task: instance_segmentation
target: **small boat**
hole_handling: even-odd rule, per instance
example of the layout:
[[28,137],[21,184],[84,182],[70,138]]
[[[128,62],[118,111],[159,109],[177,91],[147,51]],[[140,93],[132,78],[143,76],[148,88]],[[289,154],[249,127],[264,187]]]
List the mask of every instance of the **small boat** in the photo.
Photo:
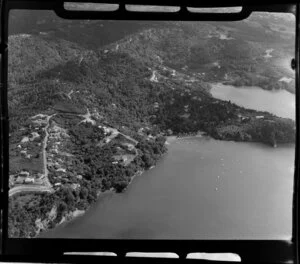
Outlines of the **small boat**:
[[218,188],[216,186],[215,190],[218,191]]

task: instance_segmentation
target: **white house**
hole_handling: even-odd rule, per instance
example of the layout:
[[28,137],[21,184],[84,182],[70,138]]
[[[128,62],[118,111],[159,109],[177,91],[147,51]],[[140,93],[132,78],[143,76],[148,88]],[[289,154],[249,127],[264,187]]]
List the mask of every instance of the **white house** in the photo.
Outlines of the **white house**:
[[35,181],[35,179],[31,177],[27,177],[26,179],[25,177],[25,183],[28,184],[36,182]]
[[26,177],[28,177],[30,175],[29,172],[25,171],[21,171],[19,174],[19,176]]
[[256,119],[263,119],[265,117],[263,116],[256,116]]

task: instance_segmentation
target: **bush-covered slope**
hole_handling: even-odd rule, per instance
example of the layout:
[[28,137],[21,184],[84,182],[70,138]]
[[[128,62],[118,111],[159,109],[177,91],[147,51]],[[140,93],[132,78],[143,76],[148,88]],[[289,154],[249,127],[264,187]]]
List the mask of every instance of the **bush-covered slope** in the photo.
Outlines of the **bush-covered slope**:
[[[295,123],[291,120],[277,117],[269,113],[245,109],[229,102],[218,100],[211,96],[209,82],[214,76],[221,79],[221,74],[212,63],[216,60],[226,60],[220,56],[226,56],[227,68],[234,67],[235,55],[221,52],[228,46],[220,40],[214,40],[192,35],[193,28],[183,28],[175,23],[161,29],[152,29],[130,36],[96,51],[89,50],[67,41],[35,36],[18,36],[10,37],[10,73],[9,102],[10,124],[10,149],[12,165],[10,173],[11,187],[22,186],[16,183],[19,174],[24,170],[42,184],[43,169],[45,165],[49,173],[47,177],[52,187],[50,193],[23,192],[13,195],[10,200],[10,212],[9,217],[10,235],[16,237],[32,237],[70,218],[76,210],[86,210],[102,192],[112,189],[117,192],[123,191],[136,174],[153,166],[166,151],[164,136],[192,134],[202,131],[217,139],[228,140],[262,142],[272,146],[282,143],[294,142]],[[249,42],[243,42],[243,45],[236,44],[240,49],[242,65],[238,70],[244,72],[248,70],[242,67],[257,50],[246,52]],[[207,76],[199,75],[197,68],[207,69]],[[46,165],[42,158],[44,150],[46,154]],[[188,64],[187,69],[180,69]]]

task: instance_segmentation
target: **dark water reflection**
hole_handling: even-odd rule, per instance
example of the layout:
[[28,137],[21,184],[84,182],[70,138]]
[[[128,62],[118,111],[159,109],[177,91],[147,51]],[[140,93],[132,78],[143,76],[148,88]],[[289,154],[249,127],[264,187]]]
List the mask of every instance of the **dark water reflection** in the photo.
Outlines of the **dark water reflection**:
[[54,237],[94,238],[163,239],[232,239],[236,238],[251,239],[277,239],[290,238],[292,225],[292,197],[294,150],[294,146],[283,146],[276,149],[259,144],[219,141],[207,138],[193,138],[173,140],[169,146],[169,152],[156,167],[134,180],[125,193],[116,195],[109,194],[102,198],[83,216],[64,226],[51,231],[45,236]]

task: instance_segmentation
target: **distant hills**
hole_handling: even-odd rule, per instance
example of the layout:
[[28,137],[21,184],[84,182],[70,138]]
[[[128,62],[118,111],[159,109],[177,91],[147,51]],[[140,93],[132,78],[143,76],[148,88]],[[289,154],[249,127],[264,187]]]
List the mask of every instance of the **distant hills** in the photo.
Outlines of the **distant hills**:
[[[122,51],[128,51],[132,55],[135,48],[134,53],[147,58],[155,54],[164,57],[164,63],[177,69],[187,66],[189,71],[200,72],[206,72],[206,81],[218,80],[235,85],[256,85],[268,90],[275,89],[286,89],[293,92],[294,88],[294,74],[290,67],[290,61],[294,55],[295,31],[295,19],[292,14],[288,15],[279,14],[255,13],[246,20],[238,22],[164,22],[142,21],[103,21],[81,20],[73,21],[62,19],[56,16],[54,12],[44,11],[37,12],[25,10],[11,11],[10,22],[10,34],[28,34],[46,36],[50,39],[63,39],[76,44],[86,49],[98,50],[108,45],[119,42],[123,47]],[[134,37],[133,42],[126,46],[125,40]],[[278,81],[285,77],[292,81]],[[159,38],[158,44],[155,38]],[[135,49],[136,45],[140,49]]]

